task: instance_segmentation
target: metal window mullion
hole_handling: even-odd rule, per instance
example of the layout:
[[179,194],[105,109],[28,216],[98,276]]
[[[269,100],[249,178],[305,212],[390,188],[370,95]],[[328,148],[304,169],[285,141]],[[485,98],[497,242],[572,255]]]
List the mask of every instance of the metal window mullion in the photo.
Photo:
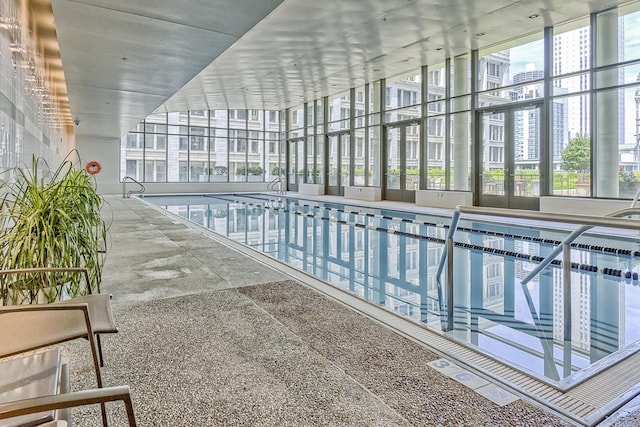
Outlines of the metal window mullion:
[[[308,133],[307,128],[308,121],[307,119],[308,111],[308,103],[304,102],[302,107],[303,117],[303,130],[301,138],[303,142],[302,149],[302,154],[303,164],[301,169],[300,166],[302,165],[296,165],[296,171],[303,170],[303,183],[307,183],[307,178],[308,174],[307,167],[307,137]],[[296,156],[297,160],[300,156],[298,154],[298,146],[296,141]]]
[[191,138],[190,113],[188,109],[186,113],[187,115],[187,182],[190,183],[191,181]]
[[544,90],[542,118],[541,128],[540,159],[542,166],[540,173],[540,186],[541,196],[553,194],[552,186],[553,156],[553,98],[553,78],[552,74],[554,62],[553,49],[553,42],[554,34],[553,27],[549,26],[544,28]]
[[230,133],[230,110],[227,110],[226,121],[226,135],[227,133],[226,140],[227,148],[226,153],[226,157],[227,177],[227,181],[226,181],[228,184],[230,177],[230,140],[231,142]]
[[323,173],[324,175],[323,180],[324,190],[326,194],[328,187],[328,176],[329,172],[328,167],[329,158],[328,147],[328,136],[329,122],[328,113],[329,109],[328,104],[328,96],[324,96],[322,99],[323,117],[323,133],[322,137],[324,142],[323,145],[323,151],[322,155],[323,163]]
[[428,160],[428,139],[427,132],[425,132],[427,116],[428,92],[428,66],[421,66],[421,99],[420,110],[419,133],[419,142],[420,162],[419,189],[427,189],[426,180],[427,180]]
[[[168,138],[169,134],[168,129],[169,124],[168,123],[168,113],[169,112],[165,113],[165,136],[166,140],[165,147],[165,182],[169,182],[168,175],[169,152],[169,143]],[[144,157],[143,163],[146,164],[146,157]],[[146,144],[146,134],[145,136],[145,146]],[[145,127],[145,133],[146,131],[146,125]],[[143,183],[144,181],[144,175],[143,177]]]
[[207,142],[208,146],[207,151],[207,163],[206,167],[207,175],[207,182],[211,182],[211,110],[207,110],[207,132],[206,130],[207,136]]
[[451,110],[451,59],[447,58],[445,61],[445,119],[444,123],[445,127],[444,131],[445,151],[445,190],[450,190],[451,152],[451,134],[450,130]]
[[590,102],[589,109],[588,108],[590,121],[589,125],[590,131],[590,197],[597,197],[597,190],[594,184],[597,180],[597,173],[595,159],[597,155],[596,151],[597,147],[596,135],[597,129],[597,121],[594,116],[596,112],[595,107],[597,100],[597,95],[595,89],[595,74],[593,70],[597,57],[597,13],[590,13],[590,62],[588,71],[590,86],[588,93]]
[[349,170],[350,168],[349,177],[349,181],[348,185],[353,187],[354,183],[355,159],[355,87],[351,87],[349,91],[350,96],[349,103],[350,112],[349,125],[350,128],[349,133]]
[[[379,168],[380,178],[380,184],[381,188],[385,189],[387,180],[387,164],[388,160],[386,131],[386,79],[380,79],[379,96],[379,103],[378,108],[379,114],[380,130],[379,134],[380,160]],[[382,194],[383,199],[386,198],[386,194]]]
[[290,108],[284,109],[284,134],[281,141],[284,142],[282,150],[282,154],[284,154],[285,176],[287,180],[287,187],[288,185],[288,177],[290,172],[289,170],[290,158],[291,154],[289,148],[289,139],[290,117]]
[[367,187],[369,186],[369,173],[368,175],[369,167],[369,155],[370,133],[370,113],[371,115],[370,106],[370,94],[369,92],[370,88],[370,84],[366,83],[364,87],[364,98],[365,106],[364,113],[365,111],[364,124],[365,133],[364,138],[364,157],[365,155],[364,163],[365,173],[364,180],[364,186]]
[[[470,67],[471,80],[470,83],[470,98],[469,103],[470,107],[469,116],[471,133],[477,130],[476,125],[476,114],[478,95],[478,80],[477,78],[479,70],[479,49],[471,50]],[[475,186],[478,181],[479,164],[478,157],[480,153],[480,148],[475,146],[481,141],[472,134],[470,152],[471,158],[468,166],[470,167],[469,175],[471,179],[469,186],[473,193],[478,193],[473,189],[477,188]],[[479,184],[477,189],[480,189]]]
[[319,170],[318,163],[318,129],[317,131],[318,126],[317,119],[318,115],[317,106],[317,101],[314,97],[313,103],[314,107],[313,108],[313,155],[314,153],[312,165],[313,163],[313,183],[318,184],[317,179],[318,181],[317,172]]
[[[245,157],[245,180],[242,182],[248,182],[248,172],[249,164],[248,166],[249,154],[249,134],[248,136],[249,130],[248,126],[249,116],[249,109],[246,109],[245,112]],[[248,219],[247,221],[247,229],[248,227]],[[248,216],[245,217],[248,218]]]

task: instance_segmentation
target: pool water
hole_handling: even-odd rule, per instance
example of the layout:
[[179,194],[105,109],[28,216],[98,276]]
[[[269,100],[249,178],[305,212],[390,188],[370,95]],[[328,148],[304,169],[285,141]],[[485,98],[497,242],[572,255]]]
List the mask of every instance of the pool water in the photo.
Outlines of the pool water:
[[[262,194],[211,194],[192,196],[145,196],[144,200],[319,278],[331,284],[384,307],[530,374],[560,389],[567,389],[636,351],[639,342],[640,288],[638,281],[639,246],[633,236],[600,234],[597,229],[577,240],[573,248],[570,292],[564,294],[562,270],[555,261],[524,287],[519,283],[572,229],[567,227],[538,228],[502,218],[493,223],[485,218],[462,220],[456,232],[454,253],[455,267],[453,277],[442,280],[453,280],[454,322],[453,329],[443,332],[443,291],[436,278],[450,220],[447,216],[324,202]],[[565,294],[571,307],[570,342],[564,340],[565,321],[564,312]]]

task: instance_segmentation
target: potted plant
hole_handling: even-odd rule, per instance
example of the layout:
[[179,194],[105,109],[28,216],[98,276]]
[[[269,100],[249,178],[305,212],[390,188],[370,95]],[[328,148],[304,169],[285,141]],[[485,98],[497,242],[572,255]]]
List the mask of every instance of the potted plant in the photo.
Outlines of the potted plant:
[[15,276],[1,276],[0,281],[0,303],[5,305],[37,302],[41,299],[51,302],[67,297],[72,297],[89,293],[88,287],[99,292],[106,243],[107,227],[101,216],[103,200],[96,192],[95,181],[84,169],[76,167],[81,164],[79,158],[72,162],[70,154],[52,174],[46,161],[33,155],[31,169],[22,164],[14,168],[13,179],[0,183],[2,195],[0,202],[0,270],[49,267],[81,267],[89,269],[89,285],[85,284],[81,276],[74,273],[43,273]]
[[[262,181],[263,168],[258,165],[251,165],[249,166],[241,165],[236,168],[236,176],[239,177],[243,176],[247,176],[247,181]],[[258,177],[257,179],[254,177]]]
[[262,167],[258,165],[253,165],[248,167],[247,171],[249,176],[248,177],[248,181],[261,181],[263,180],[262,176],[264,171]]
[[210,181],[215,182],[226,182],[227,180],[228,168],[225,166],[214,166],[212,169],[212,174],[210,174]]
[[619,196],[626,198],[632,198],[636,195],[640,181],[635,173],[631,171],[622,171],[622,169],[619,173]]

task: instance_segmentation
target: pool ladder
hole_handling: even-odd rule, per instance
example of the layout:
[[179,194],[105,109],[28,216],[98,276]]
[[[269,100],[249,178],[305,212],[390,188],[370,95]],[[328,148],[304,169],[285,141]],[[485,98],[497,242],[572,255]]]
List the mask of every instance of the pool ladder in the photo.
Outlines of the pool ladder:
[[[129,176],[125,176],[122,180],[122,192],[123,198],[130,198],[131,194],[135,193],[137,194],[141,194],[145,192],[145,188],[144,185],[135,179]],[[129,181],[136,183],[139,187],[135,190],[126,191],[126,185],[128,181]]]

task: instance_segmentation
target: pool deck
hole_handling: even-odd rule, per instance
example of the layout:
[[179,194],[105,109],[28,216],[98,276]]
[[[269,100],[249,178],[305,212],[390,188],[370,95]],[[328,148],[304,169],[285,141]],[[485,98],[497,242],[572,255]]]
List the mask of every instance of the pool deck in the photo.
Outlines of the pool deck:
[[[545,407],[518,390],[505,388],[475,371],[437,369],[447,365],[439,348],[423,344],[409,333],[399,332],[361,313],[339,296],[317,292],[321,286],[283,266],[251,253],[137,200],[106,195],[105,215],[111,223],[109,250],[103,276],[102,291],[113,295],[114,316],[121,332],[103,337],[106,366],[102,369],[106,385],[130,385],[139,426],[258,425],[262,426],[305,425],[363,425],[548,426],[581,425],[575,421]],[[95,386],[85,342],[77,341],[64,345],[71,362],[73,389]],[[637,412],[632,405],[601,425],[622,427],[638,424]],[[98,412],[94,409],[74,410],[74,426],[98,426]],[[114,405],[110,412],[111,425],[126,425],[122,409]],[[481,391],[492,390],[504,399],[495,403]]]

